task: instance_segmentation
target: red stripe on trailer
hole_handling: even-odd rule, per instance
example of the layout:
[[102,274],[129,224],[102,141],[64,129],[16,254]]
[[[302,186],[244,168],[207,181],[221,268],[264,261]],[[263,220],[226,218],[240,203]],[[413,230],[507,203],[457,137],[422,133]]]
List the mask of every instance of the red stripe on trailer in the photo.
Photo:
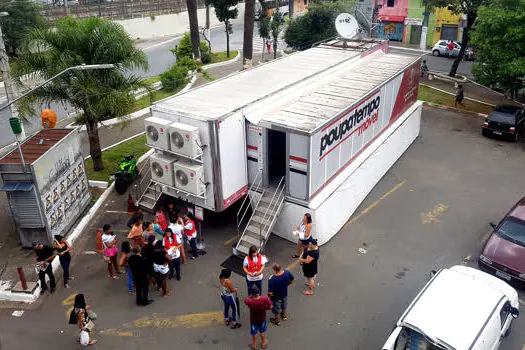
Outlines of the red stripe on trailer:
[[366,102],[371,98],[381,92],[379,88],[377,91],[370,95],[366,96],[360,103],[356,105],[346,112],[340,116],[335,120],[328,125],[324,127],[321,131],[323,132],[335,124],[340,120],[357,108],[361,105]]
[[248,185],[246,185],[240,189],[233,194],[229,197],[224,200],[223,203],[224,209],[228,208],[228,207],[234,203],[239,199],[248,193]]
[[292,160],[299,161],[297,162],[307,163],[307,159],[303,158],[290,155],[289,158]]
[[256,146],[251,145],[247,145],[247,148],[253,150],[258,150],[258,147]]
[[390,123],[394,122],[396,120],[411,106],[417,101],[418,93],[419,82],[420,68],[420,59],[415,64],[408,68],[403,74],[403,76],[398,92],[391,116]]

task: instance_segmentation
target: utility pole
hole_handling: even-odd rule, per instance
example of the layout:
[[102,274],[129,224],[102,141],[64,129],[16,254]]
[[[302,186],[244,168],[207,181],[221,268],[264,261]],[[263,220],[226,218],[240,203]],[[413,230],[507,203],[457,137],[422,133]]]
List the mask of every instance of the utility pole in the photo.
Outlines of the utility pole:
[[[16,93],[15,88],[13,82],[10,77],[10,68],[9,61],[5,45],[2,31],[0,25],[0,69],[2,73],[8,103],[16,98]],[[17,112],[16,108],[13,103],[10,107],[11,113],[11,117],[17,117]],[[22,122],[22,132],[20,136],[23,140],[25,138],[25,134]],[[4,17],[9,14],[6,12],[0,12],[0,17]]]
[[426,48],[426,42],[428,30],[429,17],[430,13],[427,11],[426,11],[422,13],[423,17],[422,29],[421,33],[420,44],[420,48],[421,50],[425,50]]

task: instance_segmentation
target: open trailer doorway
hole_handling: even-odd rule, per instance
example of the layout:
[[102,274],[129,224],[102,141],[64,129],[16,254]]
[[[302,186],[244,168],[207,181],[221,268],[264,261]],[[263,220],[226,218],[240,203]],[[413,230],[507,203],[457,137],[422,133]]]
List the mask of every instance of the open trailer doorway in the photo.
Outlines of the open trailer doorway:
[[281,179],[285,176],[286,172],[286,133],[279,131],[267,129],[267,165],[268,163],[267,172],[268,172],[267,179],[267,185],[270,187],[277,187]]

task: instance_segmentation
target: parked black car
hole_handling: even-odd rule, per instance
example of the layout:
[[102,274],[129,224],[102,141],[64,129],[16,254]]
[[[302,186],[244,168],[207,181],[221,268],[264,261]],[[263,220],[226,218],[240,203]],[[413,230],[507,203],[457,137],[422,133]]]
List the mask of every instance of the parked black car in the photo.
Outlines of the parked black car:
[[482,136],[497,136],[502,137],[516,141],[518,140],[520,133],[524,131],[525,111],[524,109],[518,106],[510,105],[497,105],[485,120],[482,129]]

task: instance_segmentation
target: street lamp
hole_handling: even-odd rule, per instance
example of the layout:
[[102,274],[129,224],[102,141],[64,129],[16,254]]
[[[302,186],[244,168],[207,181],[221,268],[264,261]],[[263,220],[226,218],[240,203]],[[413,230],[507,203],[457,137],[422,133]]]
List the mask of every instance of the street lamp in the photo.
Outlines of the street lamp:
[[[35,87],[18,97],[10,101],[4,106],[0,107],[0,111],[5,109],[34,91],[42,87],[57,78],[70,71],[83,71],[88,70],[107,69],[111,69],[115,67],[113,64],[101,64],[87,65],[83,64],[81,65],[74,66],[66,69],[57,74]],[[25,163],[22,152],[18,136],[23,133],[23,129],[20,122],[18,118],[12,116],[10,119],[10,124],[13,131],[15,133],[17,146],[23,167],[23,171],[25,172]],[[0,42],[4,43],[2,39]]]
[[36,90],[42,87],[50,82],[55,79],[70,71],[81,71],[90,70],[107,69],[111,69],[115,67],[113,64],[101,64],[87,65],[83,64],[67,68],[54,76],[48,79],[39,85],[30,90],[18,97],[10,101],[5,105],[0,108],[0,112],[31,93]]

